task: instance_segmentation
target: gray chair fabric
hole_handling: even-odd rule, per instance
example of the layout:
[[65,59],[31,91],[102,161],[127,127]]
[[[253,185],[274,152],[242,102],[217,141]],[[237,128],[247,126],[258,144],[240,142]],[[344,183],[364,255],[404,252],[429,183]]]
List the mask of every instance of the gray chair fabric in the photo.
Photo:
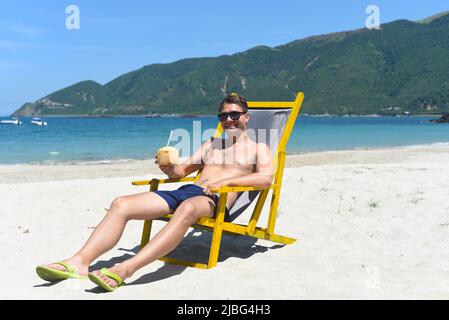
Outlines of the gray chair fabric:
[[[270,148],[273,157],[276,156],[278,144],[283,133],[286,123],[291,112],[290,108],[282,109],[272,109],[262,108],[260,109],[249,109],[250,119],[248,123],[248,134],[253,141],[266,143]],[[234,204],[229,210],[229,215],[225,221],[230,222],[234,221],[237,218],[246,210],[257,197],[260,192],[258,191],[247,191],[241,193]]]

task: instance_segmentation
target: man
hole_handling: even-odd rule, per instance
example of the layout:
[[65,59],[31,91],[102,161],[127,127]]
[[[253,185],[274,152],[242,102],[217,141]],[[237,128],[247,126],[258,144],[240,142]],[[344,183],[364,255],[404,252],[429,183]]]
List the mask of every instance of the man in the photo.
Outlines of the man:
[[[137,270],[166,255],[177,247],[190,227],[202,216],[213,217],[219,197],[210,190],[224,186],[248,186],[267,187],[272,183],[274,169],[269,147],[265,144],[252,141],[248,135],[247,124],[250,119],[246,99],[236,94],[231,94],[222,101],[219,108],[219,119],[227,137],[226,139],[212,139],[204,143],[197,152],[180,165],[159,165],[160,169],[171,178],[182,178],[202,168],[200,179],[194,184],[187,184],[175,191],[156,191],[115,198],[108,212],[79,252],[67,260],[53,264],[37,266],[37,273],[43,280],[52,281],[70,278],[85,278],[88,274],[90,279],[105,289],[111,291],[120,286],[126,278],[131,277]],[[117,244],[128,220],[151,220],[172,212],[173,216],[161,231],[150,240],[148,244],[133,257],[111,268],[88,273],[88,266],[101,255],[110,250]],[[229,193],[226,206],[230,208],[237,198],[238,193]]]

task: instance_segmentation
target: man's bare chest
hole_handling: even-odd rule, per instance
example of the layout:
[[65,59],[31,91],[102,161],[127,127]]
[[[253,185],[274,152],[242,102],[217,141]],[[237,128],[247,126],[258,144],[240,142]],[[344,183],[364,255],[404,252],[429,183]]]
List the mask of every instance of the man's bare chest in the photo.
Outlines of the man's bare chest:
[[207,151],[204,158],[204,163],[207,165],[222,165],[235,166],[249,168],[253,168],[256,162],[256,153],[254,149],[250,146],[242,144],[243,145],[235,145],[222,147],[212,146]]

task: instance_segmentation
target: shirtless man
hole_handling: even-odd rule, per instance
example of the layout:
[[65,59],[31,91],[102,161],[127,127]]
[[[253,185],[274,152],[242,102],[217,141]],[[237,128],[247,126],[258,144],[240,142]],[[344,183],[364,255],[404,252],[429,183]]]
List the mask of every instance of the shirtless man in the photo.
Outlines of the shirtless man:
[[[108,269],[98,270],[89,274],[89,278],[98,284],[98,279],[112,289],[116,288],[127,278],[132,276],[137,270],[166,255],[178,246],[188,229],[202,216],[214,217],[218,197],[210,191],[223,186],[247,186],[268,187],[272,182],[274,169],[269,147],[265,144],[252,141],[248,135],[247,126],[250,116],[247,111],[247,104],[244,98],[234,93],[222,100],[219,109],[219,119],[228,137],[226,140],[218,138],[205,142],[197,152],[180,165],[160,165],[160,169],[171,178],[182,178],[202,168],[200,179],[194,184],[187,184],[177,190],[146,192],[134,195],[119,197],[113,201],[108,212],[79,252],[70,258],[58,263],[38,266],[36,270],[39,276],[46,281],[53,281],[68,278],[86,277],[89,273],[88,269],[90,264],[101,255],[110,250],[118,243],[128,220],[152,220],[173,211],[173,216],[163,229],[151,239],[147,245],[131,258]],[[226,206],[230,208],[237,198],[238,193],[229,193]],[[54,277],[54,270],[63,275]]]

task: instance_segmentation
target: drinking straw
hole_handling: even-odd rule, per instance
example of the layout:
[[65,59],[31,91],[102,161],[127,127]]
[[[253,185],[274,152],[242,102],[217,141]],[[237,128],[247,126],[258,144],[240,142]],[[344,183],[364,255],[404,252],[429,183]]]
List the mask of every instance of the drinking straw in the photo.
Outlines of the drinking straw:
[[172,136],[173,130],[171,130],[170,133],[167,143],[166,147],[168,147]]

